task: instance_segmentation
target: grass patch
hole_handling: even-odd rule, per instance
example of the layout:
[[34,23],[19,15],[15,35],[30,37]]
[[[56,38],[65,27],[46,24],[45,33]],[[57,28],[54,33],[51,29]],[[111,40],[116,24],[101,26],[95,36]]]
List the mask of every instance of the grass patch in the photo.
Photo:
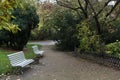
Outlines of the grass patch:
[[[7,55],[10,54],[15,53],[13,52],[18,52],[18,51],[7,49],[9,48],[0,48],[0,74],[6,74],[12,72],[12,68],[9,62]],[[26,48],[24,48],[23,52],[25,53],[25,57],[28,59],[31,59],[35,57],[35,55],[33,51],[32,46],[35,44],[27,44]],[[40,48],[41,48],[41,45],[36,45]]]
[[[27,59],[30,59],[35,57],[35,55],[33,51],[32,46],[36,45],[37,44],[27,44],[26,48],[24,49],[24,53],[27,53],[25,55]],[[37,45],[39,49],[41,48],[41,45]]]

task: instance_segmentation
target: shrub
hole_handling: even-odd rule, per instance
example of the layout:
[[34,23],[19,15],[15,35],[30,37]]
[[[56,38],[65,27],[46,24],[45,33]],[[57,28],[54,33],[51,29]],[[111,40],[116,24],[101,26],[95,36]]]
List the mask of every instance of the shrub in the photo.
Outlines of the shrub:
[[52,35],[55,35],[53,33],[55,32],[49,28],[46,28],[46,26],[42,26],[39,30],[39,28],[37,28],[33,30],[32,30],[30,38],[30,40],[43,40],[52,39]]
[[[10,47],[16,50],[22,50],[28,41],[29,39],[30,34],[32,29],[36,28],[36,27],[39,22],[39,18],[36,12],[36,8],[35,7],[28,4],[27,4],[25,8],[18,7],[13,10],[12,15],[16,18],[12,18],[11,21],[12,23],[18,25],[18,27],[21,29],[16,33],[12,33],[14,32],[4,30],[0,31],[1,33],[2,31],[2,35],[5,34],[4,36],[0,36],[0,40],[1,38],[2,40],[3,41]],[[5,36],[9,36],[7,37],[5,39]]]
[[92,52],[96,53],[100,53],[101,51],[100,47],[101,49],[100,41],[100,36],[95,34],[97,33],[95,31],[91,31],[89,27],[90,27],[89,24],[90,26],[90,22],[84,21],[83,20],[80,24],[79,23],[77,27],[78,27],[79,34],[78,35],[79,43],[80,43],[79,47],[79,51],[83,53],[85,52],[90,53],[94,53]]
[[64,49],[69,50],[74,50],[75,47],[78,47],[79,43],[77,37],[77,31],[78,33],[76,26],[78,19],[76,14],[71,11],[67,10],[63,9],[65,10],[60,10],[55,12],[53,18],[52,19],[53,21],[52,22],[54,25],[54,29],[56,30],[54,36],[54,40],[58,41],[58,45],[60,48],[66,50]]
[[108,44],[107,46],[106,44],[106,48],[107,52],[106,50],[107,54],[117,57],[120,57],[120,42],[117,40],[116,42]]
[[[115,40],[120,40],[120,35],[118,35],[120,32],[120,20],[118,18],[118,20],[113,22],[109,25],[104,26],[104,29],[102,34],[102,38],[106,44],[112,43],[117,41]],[[106,26],[107,26],[107,27],[106,28]]]

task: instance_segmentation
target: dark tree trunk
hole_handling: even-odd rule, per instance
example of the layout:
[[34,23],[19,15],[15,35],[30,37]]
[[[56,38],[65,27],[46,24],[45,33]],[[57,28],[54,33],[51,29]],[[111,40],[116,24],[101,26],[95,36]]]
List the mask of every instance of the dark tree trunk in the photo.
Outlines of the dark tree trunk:
[[26,45],[30,37],[31,32],[31,28],[28,29],[27,38],[24,42],[25,46]]
[[97,30],[96,30],[98,35],[101,35],[101,26],[99,21],[97,17],[96,16],[94,17],[96,24],[96,26]]

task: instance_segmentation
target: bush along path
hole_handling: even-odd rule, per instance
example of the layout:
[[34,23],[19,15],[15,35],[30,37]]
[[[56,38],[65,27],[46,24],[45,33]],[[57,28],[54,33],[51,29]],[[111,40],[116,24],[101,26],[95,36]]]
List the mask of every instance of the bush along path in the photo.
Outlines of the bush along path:
[[38,64],[32,65],[32,68],[27,70],[27,71],[23,72],[25,73],[21,75],[14,75],[8,76],[3,79],[0,79],[1,80],[120,80],[120,71],[118,71],[112,68],[107,67],[97,64],[87,61],[86,60],[74,57],[75,56],[67,55],[71,52],[64,52],[55,50],[55,46],[51,45],[45,45],[41,48],[45,51],[45,55],[44,58],[40,59],[40,63]]

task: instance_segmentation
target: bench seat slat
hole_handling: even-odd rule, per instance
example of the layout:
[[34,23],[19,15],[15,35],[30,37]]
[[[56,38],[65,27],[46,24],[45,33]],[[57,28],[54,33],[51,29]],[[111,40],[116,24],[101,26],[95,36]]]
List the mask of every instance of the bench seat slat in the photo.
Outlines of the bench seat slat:
[[29,64],[35,61],[31,59],[27,59],[29,60],[26,60],[14,66],[19,66],[24,67]]
[[36,51],[36,55],[37,54],[43,55],[44,51]]

